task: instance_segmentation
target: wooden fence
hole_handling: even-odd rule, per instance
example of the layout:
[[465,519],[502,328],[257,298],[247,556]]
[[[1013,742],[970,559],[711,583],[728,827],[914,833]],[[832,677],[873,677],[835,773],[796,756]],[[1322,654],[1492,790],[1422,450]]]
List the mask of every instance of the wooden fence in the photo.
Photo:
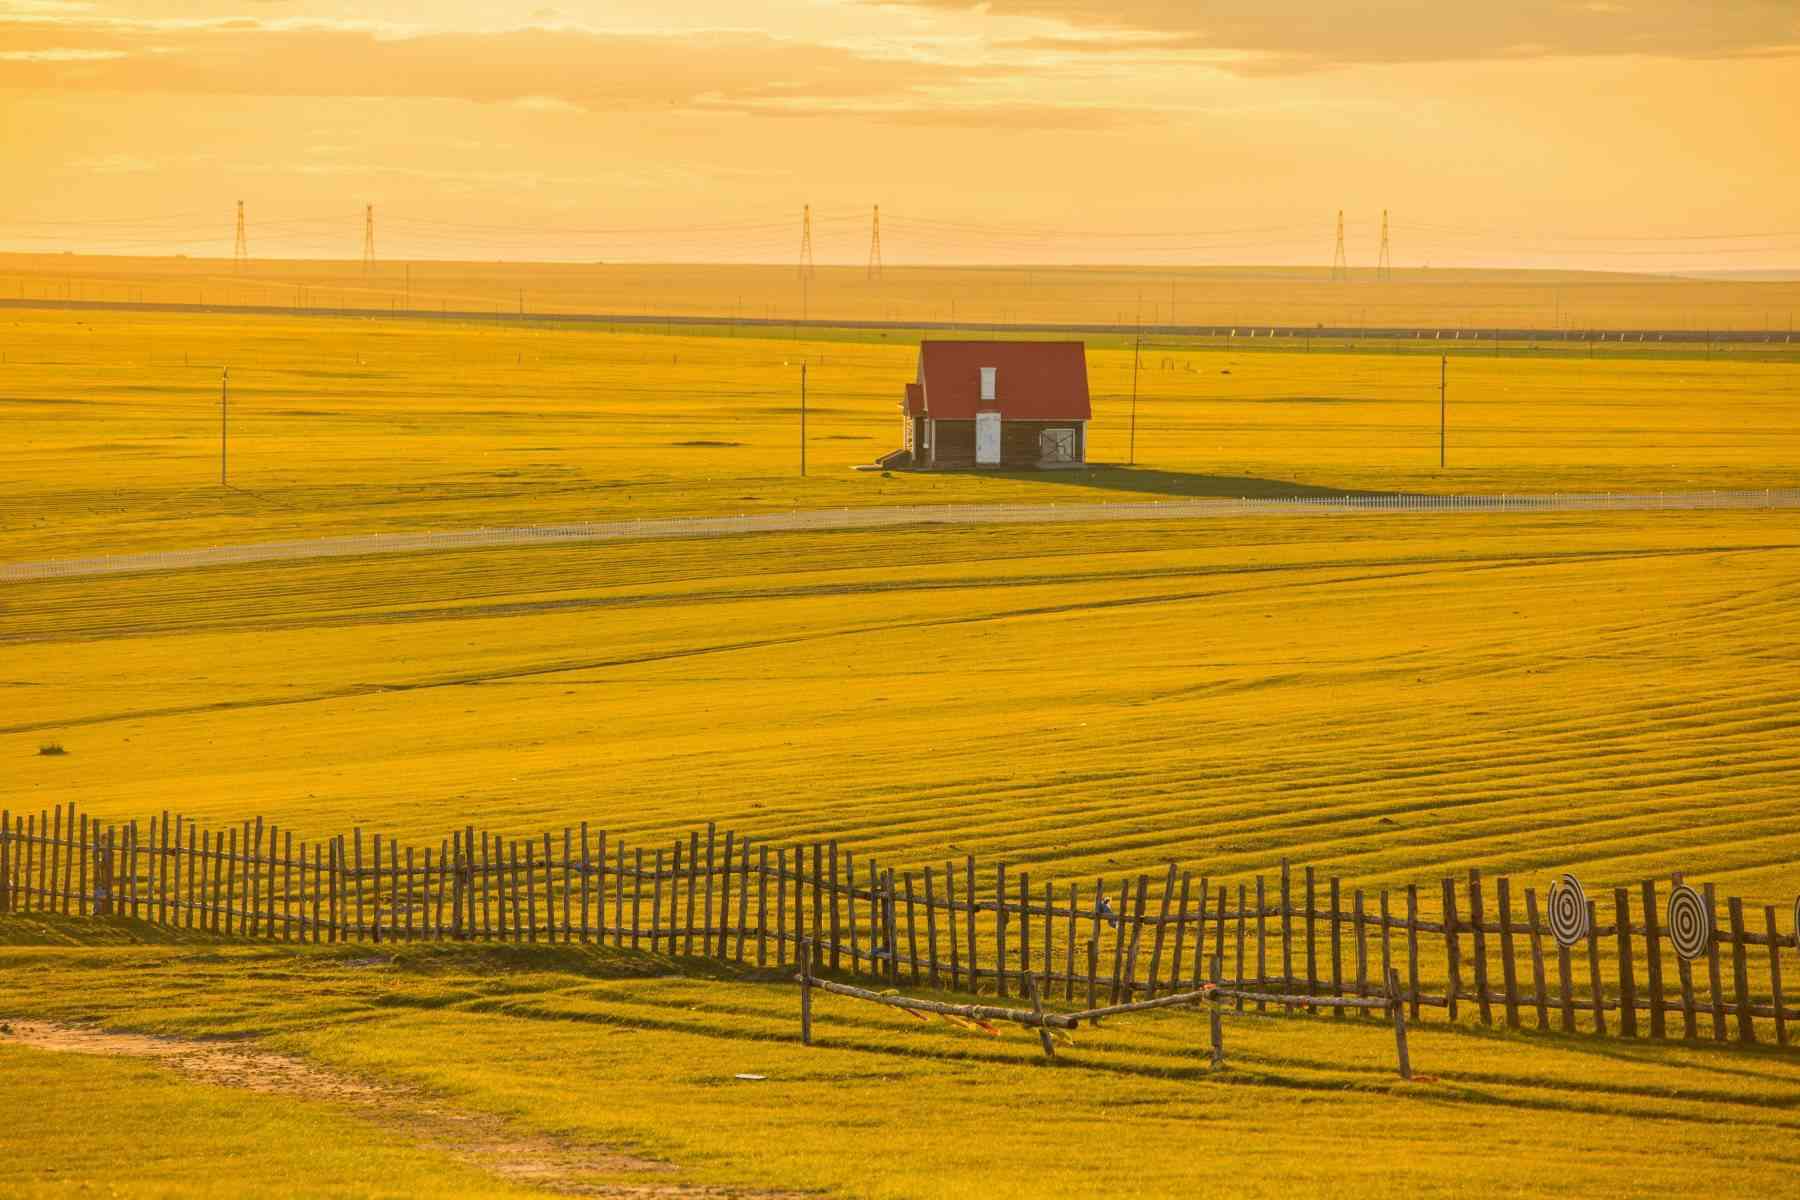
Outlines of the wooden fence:
[[1699,891],[1714,920],[1697,957],[1682,957],[1665,922],[1658,882],[1648,880],[1587,903],[1586,930],[1572,946],[1556,941],[1539,891],[1474,871],[1433,888],[1365,889],[1282,862],[1274,875],[1220,882],[1177,868],[1092,882],[1034,883],[1028,872],[966,858],[897,871],[829,842],[778,845],[708,828],[657,846],[631,845],[585,824],[523,839],[464,829],[431,848],[363,832],[304,840],[259,818],[216,830],[165,812],[143,824],[101,824],[69,805],[33,814],[0,813],[0,912],[127,916],[185,930],[276,941],[318,943],[461,940],[601,944],[765,966],[787,966],[803,938],[814,945],[814,969],[1007,997],[1030,980],[1044,997],[1094,1008],[1200,988],[1207,949],[1225,964],[1225,986],[1309,996],[1382,998],[1390,969],[1399,972],[1411,1021],[1429,1012],[1509,1027],[1789,1044],[1781,958],[1800,945],[1793,924],[1781,933],[1776,908],[1728,898],[1721,909],[1710,883]]

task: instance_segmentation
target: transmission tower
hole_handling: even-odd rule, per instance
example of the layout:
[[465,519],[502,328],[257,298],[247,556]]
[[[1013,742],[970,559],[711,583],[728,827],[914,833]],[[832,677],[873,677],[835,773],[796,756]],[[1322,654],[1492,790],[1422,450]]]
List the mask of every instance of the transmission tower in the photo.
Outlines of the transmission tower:
[[246,269],[248,257],[244,207],[244,201],[238,200],[236,209],[235,235],[233,257],[235,269],[240,272]]
[[811,278],[815,273],[814,268],[810,204],[803,206],[803,231],[800,255],[799,271],[802,278]]
[[1382,215],[1381,236],[1377,267],[1377,279],[1384,281],[1391,280],[1392,274],[1391,255],[1390,251],[1388,211],[1384,209]]
[[872,236],[869,256],[868,271],[868,279],[874,279],[879,278],[882,268],[880,233],[879,205],[874,205]]
[[1345,244],[1343,211],[1339,210],[1337,216],[1335,252],[1330,277],[1332,281],[1347,281],[1349,276]]
[[373,271],[375,264],[375,228],[372,204],[367,204],[365,210],[365,229],[362,264],[365,272]]

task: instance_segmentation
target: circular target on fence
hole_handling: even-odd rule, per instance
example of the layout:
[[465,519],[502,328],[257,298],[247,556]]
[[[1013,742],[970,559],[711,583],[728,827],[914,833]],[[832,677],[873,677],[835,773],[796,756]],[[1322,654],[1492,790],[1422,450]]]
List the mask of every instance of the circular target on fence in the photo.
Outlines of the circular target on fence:
[[1569,947],[1575,946],[1587,935],[1589,927],[1588,904],[1580,883],[1572,874],[1564,873],[1559,882],[1551,884],[1548,898],[1548,910],[1550,929],[1559,944]]
[[1684,959],[1693,960],[1705,954],[1712,939],[1712,915],[1701,894],[1691,887],[1677,884],[1671,891],[1667,905],[1666,926],[1671,940],[1677,953]]

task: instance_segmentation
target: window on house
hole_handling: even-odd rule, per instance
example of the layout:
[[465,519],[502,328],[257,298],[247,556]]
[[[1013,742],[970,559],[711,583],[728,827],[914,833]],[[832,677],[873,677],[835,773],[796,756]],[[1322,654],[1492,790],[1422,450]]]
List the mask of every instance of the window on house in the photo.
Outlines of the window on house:
[[996,397],[996,381],[997,367],[981,367],[980,372],[981,388],[980,399],[984,401],[994,401]]

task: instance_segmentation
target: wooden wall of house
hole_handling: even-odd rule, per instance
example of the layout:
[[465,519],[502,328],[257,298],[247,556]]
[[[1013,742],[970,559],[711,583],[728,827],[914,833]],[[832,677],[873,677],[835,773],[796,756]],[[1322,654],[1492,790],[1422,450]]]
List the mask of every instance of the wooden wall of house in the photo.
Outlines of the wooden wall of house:
[[1036,467],[1041,460],[1040,434],[1046,429],[1073,429],[1076,434],[1078,459],[1084,459],[1081,443],[1082,427],[1080,422],[1058,421],[1003,421],[1001,429],[1001,465],[1008,467]]
[[960,421],[940,420],[935,422],[936,444],[934,461],[937,466],[972,466],[975,462],[975,424],[973,420]]
[[[1035,468],[1040,462],[1040,434],[1047,429],[1071,429],[1075,430],[1078,461],[1085,461],[1084,427],[1077,421],[1003,421],[1001,425],[1001,466],[1009,468]],[[962,467],[975,465],[975,422],[939,420],[936,424],[937,443],[935,464],[940,467]]]

